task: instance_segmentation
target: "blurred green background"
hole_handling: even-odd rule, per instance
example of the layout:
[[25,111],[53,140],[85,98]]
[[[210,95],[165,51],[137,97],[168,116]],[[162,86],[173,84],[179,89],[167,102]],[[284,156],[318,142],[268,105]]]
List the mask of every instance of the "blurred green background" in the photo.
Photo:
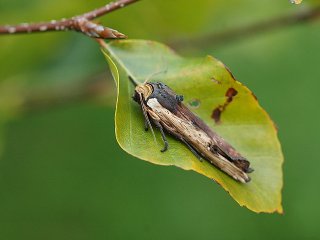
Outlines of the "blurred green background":
[[[279,128],[279,135],[285,155],[283,201],[285,214],[257,214],[239,206],[228,194],[212,181],[193,172],[188,172],[172,167],[160,167],[138,160],[122,151],[115,141],[113,120],[115,89],[104,59],[95,41],[76,33],[51,33],[0,37],[0,239],[319,239],[320,192],[317,186],[320,165],[319,140],[319,99],[320,22],[312,21],[220,44],[208,43],[190,47],[178,47],[178,52],[185,56],[202,56],[210,54],[223,61],[232,71],[238,80],[245,84],[257,95],[261,105],[267,110]],[[144,0],[101,18],[101,22],[126,34],[131,38],[151,39],[167,43],[194,38],[300,11],[306,11],[317,3],[305,0],[302,5],[292,5],[286,0],[228,0],[150,1]],[[1,0],[0,5],[0,24],[36,21],[72,16],[105,4],[103,0],[80,1]]]

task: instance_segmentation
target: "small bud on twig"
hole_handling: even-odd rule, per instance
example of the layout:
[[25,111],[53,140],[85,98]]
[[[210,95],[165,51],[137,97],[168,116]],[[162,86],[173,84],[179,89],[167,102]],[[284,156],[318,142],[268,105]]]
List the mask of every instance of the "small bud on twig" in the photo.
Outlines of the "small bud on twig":
[[130,4],[139,1],[137,0],[118,0],[118,1],[110,3],[102,7],[81,15],[73,17],[68,19],[56,20],[51,20],[50,22],[36,23],[24,23],[16,25],[10,25],[0,26],[0,34],[6,34],[29,33],[39,32],[58,31],[63,31],[72,30],[76,31],[81,32],[90,37],[95,38],[111,39],[126,38],[126,36],[118,31],[101,25],[93,22],[91,20],[104,15],[117,9],[119,9]]

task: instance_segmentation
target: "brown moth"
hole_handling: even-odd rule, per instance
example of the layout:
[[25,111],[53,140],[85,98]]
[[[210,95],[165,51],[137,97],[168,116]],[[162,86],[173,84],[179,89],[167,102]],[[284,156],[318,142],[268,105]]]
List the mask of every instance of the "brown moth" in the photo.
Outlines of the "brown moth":
[[194,114],[182,103],[183,99],[183,95],[178,95],[166,85],[160,82],[146,82],[142,84],[136,84],[135,91],[133,99],[140,104],[145,118],[146,131],[149,127],[153,133],[151,122],[159,128],[164,143],[164,147],[160,152],[165,152],[168,148],[168,142],[166,138],[165,131],[185,144],[199,160],[204,159],[230,176],[234,179],[240,182],[245,183],[250,182],[250,177],[246,174],[254,171],[249,167],[251,163],[238,152],[225,140],[216,133],[199,118]]

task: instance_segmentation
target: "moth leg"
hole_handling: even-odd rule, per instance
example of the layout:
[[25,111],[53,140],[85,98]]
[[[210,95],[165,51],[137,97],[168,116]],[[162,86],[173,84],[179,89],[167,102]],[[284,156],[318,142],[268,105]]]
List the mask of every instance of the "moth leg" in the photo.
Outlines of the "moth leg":
[[167,128],[170,129],[170,133],[185,144],[194,155],[195,155],[202,163],[203,159],[193,147],[184,139],[182,135],[179,134],[168,126],[166,125]]
[[153,129],[148,116],[147,110],[145,104],[143,100],[143,95],[141,94],[139,94],[139,99],[142,110],[145,120],[145,131],[146,131],[150,128],[151,131],[155,142],[157,142],[156,139]]
[[145,126],[144,127],[145,131],[148,131],[150,125],[151,129],[152,128],[149,118],[147,114],[147,110],[146,112],[144,105],[141,105],[144,117],[144,121],[145,119],[144,124]]
[[199,160],[201,163],[203,160],[203,159],[193,147],[186,141],[181,137],[182,138],[179,138],[189,149]]
[[164,142],[164,147],[162,150],[161,148],[161,152],[163,152],[167,151],[168,147],[168,142],[162,126],[159,122],[155,121],[154,120],[155,125],[159,128],[163,142]]
[[148,131],[149,127],[147,119],[145,117],[145,131]]

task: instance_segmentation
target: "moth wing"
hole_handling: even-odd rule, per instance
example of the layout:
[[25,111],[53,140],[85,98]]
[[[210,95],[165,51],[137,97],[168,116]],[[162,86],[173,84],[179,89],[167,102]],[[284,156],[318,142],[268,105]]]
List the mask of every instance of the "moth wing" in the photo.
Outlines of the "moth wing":
[[179,105],[178,103],[178,109],[177,113],[179,117],[187,120],[193,122],[194,126],[195,125],[201,129],[208,134],[208,135],[212,140],[215,146],[215,147],[219,154],[225,157],[230,161],[234,163],[234,164],[245,172],[249,172],[254,171],[248,166],[250,166],[250,162],[244,157],[233,147],[221,137],[216,133],[206,124],[198,117],[189,110],[184,104],[180,103]]

